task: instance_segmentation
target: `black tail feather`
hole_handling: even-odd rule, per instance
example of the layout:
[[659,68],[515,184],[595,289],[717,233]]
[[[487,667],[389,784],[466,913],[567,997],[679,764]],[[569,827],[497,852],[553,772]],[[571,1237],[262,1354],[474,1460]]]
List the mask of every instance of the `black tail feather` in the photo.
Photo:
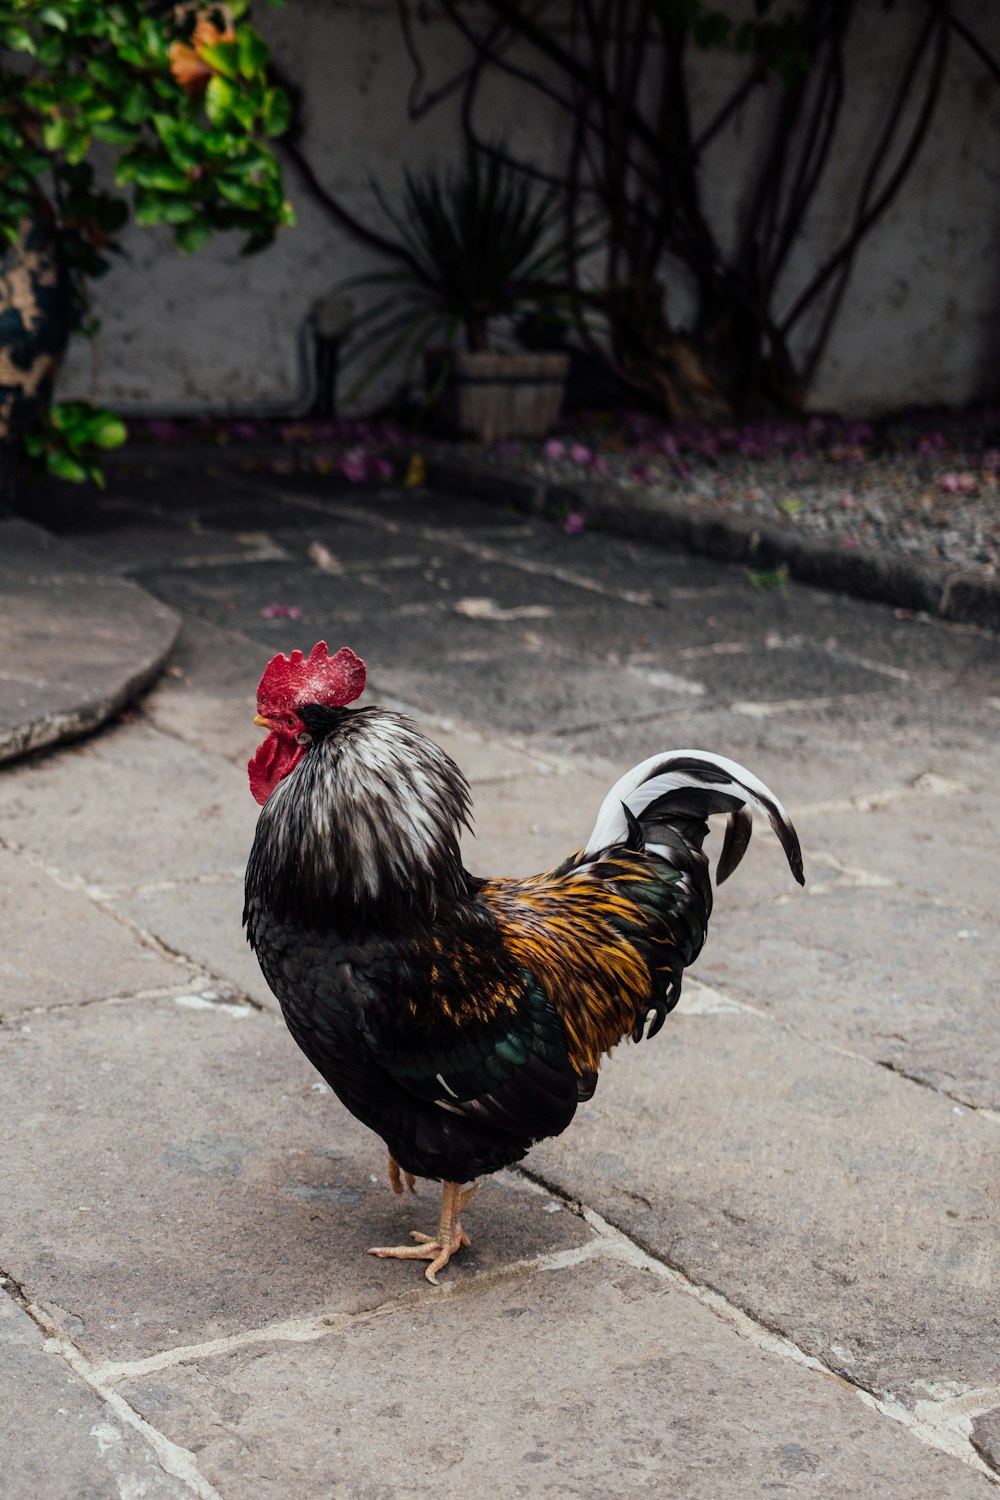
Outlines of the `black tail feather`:
[[721,883],[737,868],[750,841],[750,809],[766,817],[781,845],[795,881],[804,885],[802,853],[794,827],[774,793],[748,770],[725,757],[707,751],[683,750],[650,757],[621,778],[606,796],[585,851],[591,854],[620,843],[634,848],[637,823],[646,846],[671,843],[663,831],[670,827],[691,841],[692,846],[701,852],[705,820],[713,814],[728,813],[727,829],[717,871],[717,883]]
[[719,886],[732,874],[739,865],[751,840],[753,823],[752,817],[745,807],[739,807],[732,812],[727,821],[723,845],[716,871],[716,882]]

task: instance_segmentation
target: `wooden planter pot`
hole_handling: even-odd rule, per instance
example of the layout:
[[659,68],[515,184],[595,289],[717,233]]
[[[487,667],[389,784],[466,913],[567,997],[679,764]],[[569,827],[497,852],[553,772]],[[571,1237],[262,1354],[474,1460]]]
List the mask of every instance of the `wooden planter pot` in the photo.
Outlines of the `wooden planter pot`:
[[544,437],[551,429],[560,414],[569,363],[569,355],[558,353],[477,353],[455,352],[450,356],[451,372],[443,400],[447,419],[458,431],[473,434],[486,444],[510,437]]

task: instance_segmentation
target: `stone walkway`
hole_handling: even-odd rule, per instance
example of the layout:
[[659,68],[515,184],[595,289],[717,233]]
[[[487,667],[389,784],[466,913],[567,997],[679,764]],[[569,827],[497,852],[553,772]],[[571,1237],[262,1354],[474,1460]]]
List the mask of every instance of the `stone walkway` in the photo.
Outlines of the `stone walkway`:
[[[147,697],[96,735],[0,769],[0,1045],[3,1082],[0,1494],[13,1500],[203,1496],[251,1500],[487,1494],[498,1497],[967,1497],[995,1495],[1000,1469],[998,881],[1000,654],[996,637],[801,588],[753,591],[742,569],[588,533],[577,537],[496,507],[418,493],[337,491],[320,481],[181,478],[120,482],[101,502],[67,495],[38,501],[31,517],[90,558],[125,654],[140,644],[136,584],[166,630],[183,623],[170,663]],[[255,684],[269,655],[322,638],[355,647],[370,665],[370,699],[408,705],[469,773],[478,828],[467,862],[486,874],[542,869],[582,841],[611,779],[656,748],[703,744],[742,761],[772,785],[793,813],[806,851],[807,890],[798,891],[766,829],[718,900],[708,944],[676,1013],[651,1045],[620,1047],[568,1133],[483,1186],[467,1216],[473,1242],[431,1289],[415,1268],[362,1253],[437,1212],[433,1187],[400,1208],[387,1189],[380,1142],[344,1113],[292,1044],[240,934],[241,879],[257,810],[247,788]],[[7,583],[38,565],[6,544]]]

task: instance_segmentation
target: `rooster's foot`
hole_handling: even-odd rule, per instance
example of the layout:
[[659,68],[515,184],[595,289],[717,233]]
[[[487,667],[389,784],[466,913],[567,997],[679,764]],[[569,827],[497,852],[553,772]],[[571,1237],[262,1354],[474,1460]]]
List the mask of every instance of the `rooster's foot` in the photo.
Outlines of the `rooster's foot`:
[[432,1236],[416,1231],[410,1232],[415,1244],[390,1247],[372,1247],[368,1253],[385,1258],[418,1259],[431,1261],[425,1272],[426,1279],[437,1286],[437,1273],[446,1265],[457,1250],[470,1245],[470,1241],[460,1222],[460,1214],[476,1191],[476,1183],[464,1191],[461,1183],[443,1182],[442,1187],[442,1200],[441,1217],[437,1235]]
[[401,1171],[399,1164],[390,1154],[388,1160],[388,1174],[389,1184],[394,1194],[398,1197],[402,1197],[404,1192],[404,1183],[409,1192],[416,1196],[415,1177],[413,1173]]

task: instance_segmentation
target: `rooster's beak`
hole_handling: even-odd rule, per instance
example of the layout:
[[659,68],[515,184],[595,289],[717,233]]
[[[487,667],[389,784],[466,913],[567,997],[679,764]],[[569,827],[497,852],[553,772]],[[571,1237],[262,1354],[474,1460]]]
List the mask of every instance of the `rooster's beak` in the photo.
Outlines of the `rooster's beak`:
[[258,713],[255,718],[255,724],[263,728],[273,729],[273,724],[265,717]]

